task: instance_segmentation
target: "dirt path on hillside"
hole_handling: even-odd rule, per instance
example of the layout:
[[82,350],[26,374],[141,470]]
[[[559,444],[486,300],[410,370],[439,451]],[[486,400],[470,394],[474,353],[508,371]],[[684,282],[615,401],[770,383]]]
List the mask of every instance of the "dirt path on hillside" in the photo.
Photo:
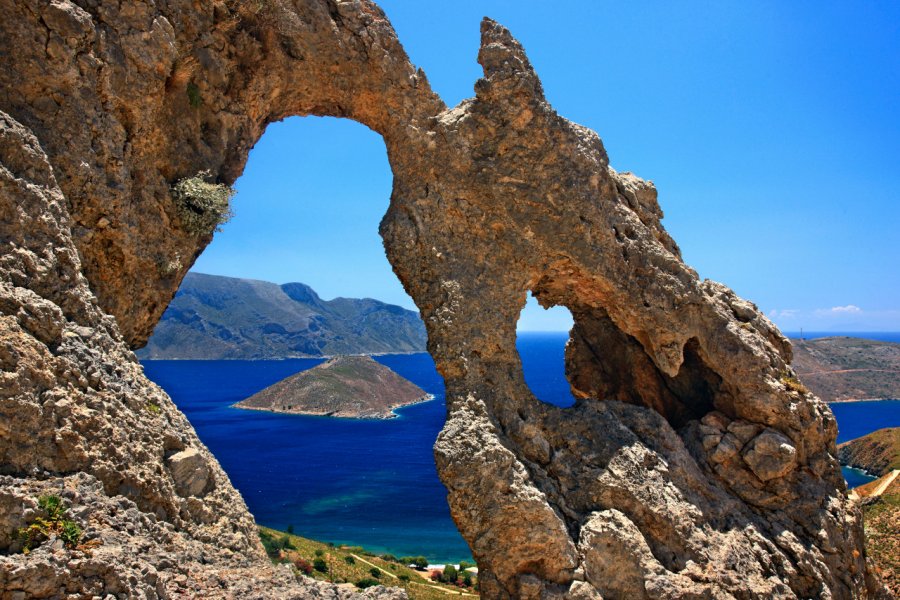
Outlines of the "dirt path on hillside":
[[838,374],[860,372],[893,372],[900,373],[900,370],[894,369],[870,369],[855,369],[833,370],[825,370],[806,372],[797,371],[797,375],[801,377],[803,376],[825,374]]
[[[423,574],[416,570],[415,573],[421,576],[430,583],[422,583],[410,581],[411,584],[429,588],[430,589],[439,591],[449,595],[473,597],[477,598],[480,596],[474,594],[448,589],[437,585],[431,584],[429,579]],[[359,561],[377,569],[382,572],[395,579],[399,579],[398,576],[367,560],[356,554],[349,554]]]
[[885,479],[868,497],[876,497],[882,495],[887,488],[893,483],[900,474],[900,470],[894,469]]

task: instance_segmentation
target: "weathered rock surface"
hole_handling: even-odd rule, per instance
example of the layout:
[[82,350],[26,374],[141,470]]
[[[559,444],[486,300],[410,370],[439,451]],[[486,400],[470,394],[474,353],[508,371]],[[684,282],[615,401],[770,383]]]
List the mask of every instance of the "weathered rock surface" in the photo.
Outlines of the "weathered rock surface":
[[[2,598],[135,597],[350,598],[352,593],[298,579],[288,570],[274,570],[262,550],[251,514],[221,468],[168,397],[144,377],[142,369],[121,338],[114,320],[100,310],[81,272],[79,257],[69,235],[71,221],[50,165],[36,138],[7,114],[0,112],[0,377],[0,590]],[[16,532],[39,516],[37,498],[49,494],[59,495],[67,502],[72,519],[84,530],[84,546],[71,551],[52,541],[23,556]]]
[[[485,19],[479,61],[485,70],[472,98],[448,109],[411,66],[382,11],[367,1],[125,2],[106,0],[0,0],[0,260],[1,472],[8,475],[0,502],[0,551],[15,551],[12,532],[33,516],[34,497],[49,489],[68,489],[72,513],[102,545],[88,553],[44,546],[29,555],[0,556],[1,588],[37,596],[119,593],[155,597],[340,597],[341,591],[300,581],[267,565],[245,506],[220,468],[164,393],[145,379],[130,350],[145,341],[190,264],[212,237],[188,232],[170,189],[179,180],[207,169],[225,183],[233,182],[267,123],[291,115],[330,115],[356,119],[383,135],[395,178],[390,207],[380,227],[388,256],[427,324],[430,351],[447,385],[448,419],[434,450],[454,518],[478,559],[483,596],[493,598],[876,598],[880,588],[867,569],[859,511],[848,502],[835,453],[836,422],[825,404],[790,385],[791,345],[756,308],[719,283],[698,280],[663,227],[653,184],[613,170],[598,135],[555,114],[523,50],[504,27]],[[576,319],[566,357],[567,374],[579,402],[568,410],[541,404],[526,387],[515,345],[515,324],[529,290],[545,305],[565,305]],[[186,451],[208,469],[202,489],[180,466]]]

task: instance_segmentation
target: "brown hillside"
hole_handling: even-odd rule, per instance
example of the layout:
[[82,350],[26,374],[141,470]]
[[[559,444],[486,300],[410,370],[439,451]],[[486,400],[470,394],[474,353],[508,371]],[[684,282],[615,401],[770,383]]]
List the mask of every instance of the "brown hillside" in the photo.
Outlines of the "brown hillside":
[[864,515],[865,528],[867,541],[866,546],[869,557],[875,570],[895,598],[900,596],[900,533],[900,478],[896,478],[876,499],[864,499],[862,508]]
[[900,344],[857,338],[840,336],[804,340],[792,339],[794,354],[793,367],[804,384],[826,402],[871,399],[900,398]]
[[900,469],[900,427],[881,429],[859,438],[838,445],[838,454],[840,463],[865,470],[875,476],[880,477],[895,469]]
[[298,373],[280,381],[235,405],[239,408],[312,415],[363,418],[390,418],[395,416],[393,409],[426,400],[429,396],[424,390],[367,356],[341,356],[329,360],[311,369]]

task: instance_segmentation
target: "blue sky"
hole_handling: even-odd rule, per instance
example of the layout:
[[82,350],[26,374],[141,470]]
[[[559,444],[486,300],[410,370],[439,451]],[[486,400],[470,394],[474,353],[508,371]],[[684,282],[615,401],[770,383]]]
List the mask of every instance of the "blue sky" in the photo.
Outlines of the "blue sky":
[[[425,70],[433,87],[450,106],[469,96],[481,70],[476,60],[482,15],[502,22],[521,41],[544,84],[547,97],[561,115],[596,130],[603,139],[613,166],[656,182],[665,225],[682,248],[685,260],[704,277],[722,281],[755,303],[785,330],[900,331],[900,2],[580,2],[478,1],[448,3],[395,0],[380,2],[414,63]],[[368,296],[414,308],[387,263],[376,228],[390,200],[391,176],[381,138],[361,125],[335,119],[295,118],[271,125],[252,153],[234,201],[235,215],[193,267],[198,272],[311,284],[323,297]],[[529,304],[520,321],[520,330],[564,330],[570,322],[563,308],[548,312]]]

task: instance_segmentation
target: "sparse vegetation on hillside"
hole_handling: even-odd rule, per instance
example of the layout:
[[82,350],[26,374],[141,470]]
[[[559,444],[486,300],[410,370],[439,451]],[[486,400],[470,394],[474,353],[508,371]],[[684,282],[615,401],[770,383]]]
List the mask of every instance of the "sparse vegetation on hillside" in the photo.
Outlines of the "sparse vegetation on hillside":
[[866,399],[900,398],[900,344],[850,337],[839,336],[804,340],[792,339],[794,353],[793,368],[802,382],[814,393],[827,402]]
[[[361,589],[377,585],[404,588],[411,600],[447,600],[448,595],[477,598],[477,579],[468,573],[461,577],[457,573],[455,583],[451,584],[430,581],[429,573],[423,569],[429,562],[423,557],[405,557],[397,558],[389,554],[378,556],[357,547],[338,547],[274,530],[260,527],[260,537],[272,561],[292,564],[298,573],[305,576],[337,583],[351,583]],[[422,569],[409,568],[408,564],[422,564]],[[457,569],[450,567],[454,574]]]
[[61,498],[55,495],[45,495],[38,498],[38,505],[45,515],[37,518],[30,524],[18,530],[18,534],[23,543],[23,553],[27,554],[44,541],[53,537],[60,539],[68,549],[75,548],[81,540],[82,532],[80,526],[68,517],[68,511],[63,505]]
[[867,553],[876,571],[895,597],[900,597],[900,528],[900,480],[896,480],[887,490],[873,502],[864,504],[863,509]]

